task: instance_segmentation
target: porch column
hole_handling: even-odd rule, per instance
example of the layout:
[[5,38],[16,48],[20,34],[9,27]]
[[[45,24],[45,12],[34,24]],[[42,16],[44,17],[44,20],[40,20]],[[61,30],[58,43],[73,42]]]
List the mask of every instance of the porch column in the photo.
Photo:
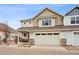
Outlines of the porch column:
[[18,42],[16,43],[19,43],[20,33],[19,31],[18,33]]
[[28,47],[30,48],[31,47],[30,40],[30,33],[28,31],[28,37],[29,43]]

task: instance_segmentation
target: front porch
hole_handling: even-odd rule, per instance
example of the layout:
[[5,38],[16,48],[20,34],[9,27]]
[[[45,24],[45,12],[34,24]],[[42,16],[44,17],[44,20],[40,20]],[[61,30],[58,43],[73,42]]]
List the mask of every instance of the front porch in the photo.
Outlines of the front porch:
[[30,32],[24,31],[20,31],[19,34],[20,35],[19,38],[19,44],[23,46],[30,46],[34,45],[34,39],[31,39],[30,36]]

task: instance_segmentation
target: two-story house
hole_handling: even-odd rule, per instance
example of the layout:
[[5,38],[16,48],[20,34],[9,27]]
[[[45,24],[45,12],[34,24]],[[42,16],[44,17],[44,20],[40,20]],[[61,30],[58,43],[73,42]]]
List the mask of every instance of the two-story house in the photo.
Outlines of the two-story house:
[[67,13],[66,12],[65,16],[63,16],[54,11],[50,10],[51,9],[46,8],[39,13],[33,18],[24,20],[21,20],[21,27],[18,29],[17,30],[21,36],[21,37],[27,39],[25,40],[29,40],[33,39],[34,40],[33,44],[34,42],[34,45],[53,45],[51,46],[55,45],[59,45],[57,46],[64,45],[71,45],[78,46],[79,44],[79,7],[77,6],[75,7]]

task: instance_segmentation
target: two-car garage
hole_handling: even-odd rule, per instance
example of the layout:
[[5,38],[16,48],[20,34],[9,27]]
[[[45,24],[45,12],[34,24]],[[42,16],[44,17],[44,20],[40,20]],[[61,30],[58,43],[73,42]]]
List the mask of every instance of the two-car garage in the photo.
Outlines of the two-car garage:
[[41,32],[39,33],[35,33],[35,45],[60,45],[60,37],[59,33],[50,33],[46,32],[42,33]]

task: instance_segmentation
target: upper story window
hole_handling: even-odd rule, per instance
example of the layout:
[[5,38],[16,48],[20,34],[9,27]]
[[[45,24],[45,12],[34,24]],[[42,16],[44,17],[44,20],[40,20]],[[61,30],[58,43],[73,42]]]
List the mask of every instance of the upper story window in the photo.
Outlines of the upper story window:
[[71,17],[71,24],[79,24],[79,17]]
[[76,17],[76,24],[79,24],[79,17]]
[[51,25],[51,19],[46,19],[42,20],[42,26],[47,26]]
[[71,24],[75,24],[75,17],[71,17]]

